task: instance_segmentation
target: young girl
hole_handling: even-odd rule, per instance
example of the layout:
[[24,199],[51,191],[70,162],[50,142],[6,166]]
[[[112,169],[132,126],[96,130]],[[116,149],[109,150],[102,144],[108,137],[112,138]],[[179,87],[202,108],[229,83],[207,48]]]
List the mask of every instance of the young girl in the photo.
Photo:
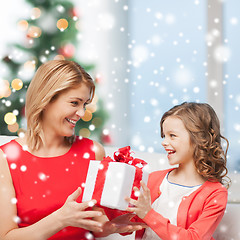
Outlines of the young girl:
[[[184,103],[174,107],[165,113],[162,118],[160,124],[161,128],[162,144],[166,151],[169,162],[172,165],[178,164],[177,168],[155,172],[151,173],[148,183],[148,187],[142,182],[141,184],[143,189],[140,193],[138,200],[128,199],[126,200],[134,206],[127,209],[127,210],[135,213],[150,227],[145,230],[138,231],[136,235],[136,239],[186,240],[208,240],[213,239],[212,235],[223,217],[227,202],[227,190],[223,185],[223,177],[227,174],[226,161],[226,157],[228,146],[228,140],[221,135],[219,120],[214,110],[210,105],[202,103]],[[227,142],[227,147],[225,153],[221,145],[221,138]],[[139,191],[136,187],[135,191]]]

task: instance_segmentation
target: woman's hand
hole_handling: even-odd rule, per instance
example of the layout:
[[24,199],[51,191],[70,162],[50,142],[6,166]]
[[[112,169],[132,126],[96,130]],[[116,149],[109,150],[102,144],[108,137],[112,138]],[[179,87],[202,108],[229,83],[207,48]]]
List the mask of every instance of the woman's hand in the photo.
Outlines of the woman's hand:
[[143,190],[141,191],[136,187],[135,186],[133,190],[137,193],[138,197],[139,195],[138,200],[135,200],[130,198],[126,198],[126,201],[130,203],[133,206],[126,209],[127,211],[135,213],[139,218],[143,219],[150,210],[152,209],[151,204],[151,197],[149,188],[145,185],[143,181],[141,181],[141,185]]
[[69,195],[66,201],[62,207],[58,210],[56,212],[57,215],[59,220],[62,224],[63,228],[69,226],[83,228],[88,230],[91,231],[101,232],[102,230],[102,225],[103,224],[98,221],[92,220],[92,218],[98,217],[102,215],[103,214],[99,211],[85,211],[86,208],[92,207],[96,204],[96,200],[93,200],[81,203],[76,202],[76,200],[80,195],[82,191],[80,187],[70,195]]

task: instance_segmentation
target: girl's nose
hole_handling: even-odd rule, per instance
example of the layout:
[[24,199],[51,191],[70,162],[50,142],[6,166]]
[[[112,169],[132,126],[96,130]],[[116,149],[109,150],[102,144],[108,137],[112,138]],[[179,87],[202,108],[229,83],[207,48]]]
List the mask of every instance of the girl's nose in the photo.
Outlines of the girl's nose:
[[162,144],[163,147],[168,145],[168,141],[167,143],[166,139],[164,139],[161,144]]

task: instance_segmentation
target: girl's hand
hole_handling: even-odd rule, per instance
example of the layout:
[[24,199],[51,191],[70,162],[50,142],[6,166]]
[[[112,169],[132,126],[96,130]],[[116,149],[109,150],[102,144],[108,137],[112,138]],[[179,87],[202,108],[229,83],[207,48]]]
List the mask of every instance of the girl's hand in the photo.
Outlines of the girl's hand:
[[96,203],[96,200],[93,200],[81,203],[76,202],[76,200],[80,195],[82,191],[80,187],[70,195],[69,195],[66,201],[62,207],[55,212],[57,214],[58,218],[61,223],[63,228],[69,226],[83,228],[88,230],[91,231],[101,232],[102,230],[102,223],[99,222],[91,219],[92,218],[98,217],[102,215],[103,214],[99,211],[85,211],[85,209],[89,207],[93,207]]
[[121,233],[132,232],[140,230],[143,228],[147,227],[147,225],[143,223],[137,222],[133,222],[129,221],[136,215],[134,214],[132,214],[128,213],[130,214],[125,214],[117,217],[110,221],[106,222],[103,226],[103,232],[108,232],[109,234],[116,233]]
[[131,219],[135,216],[137,216],[135,214],[127,213],[128,214],[121,215],[115,218],[110,221],[107,218],[105,214],[104,216],[105,218],[103,224],[102,232],[100,233],[94,233],[95,237],[105,237],[111,234],[118,233],[131,233],[135,231],[142,230],[140,229],[145,228],[148,226],[144,223],[138,222],[131,222]]
[[126,209],[127,211],[135,213],[139,218],[143,219],[150,210],[152,209],[151,204],[151,197],[149,188],[145,185],[143,181],[140,182],[143,190],[141,191],[136,187],[134,187],[134,191],[140,194],[137,195],[139,195],[138,200],[135,200],[130,198],[126,198],[126,201],[130,203],[134,207],[129,207]]

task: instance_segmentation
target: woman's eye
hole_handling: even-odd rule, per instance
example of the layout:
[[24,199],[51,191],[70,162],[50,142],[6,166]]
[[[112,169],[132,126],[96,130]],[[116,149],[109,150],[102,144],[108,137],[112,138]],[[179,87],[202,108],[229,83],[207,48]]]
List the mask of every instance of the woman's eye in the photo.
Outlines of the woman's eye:
[[170,134],[170,137],[176,137],[176,135],[172,134]]
[[87,104],[88,105],[87,101],[85,104],[84,102],[84,108],[86,109]]
[[74,105],[74,106],[78,105],[78,102],[77,101],[74,101],[70,103]]

